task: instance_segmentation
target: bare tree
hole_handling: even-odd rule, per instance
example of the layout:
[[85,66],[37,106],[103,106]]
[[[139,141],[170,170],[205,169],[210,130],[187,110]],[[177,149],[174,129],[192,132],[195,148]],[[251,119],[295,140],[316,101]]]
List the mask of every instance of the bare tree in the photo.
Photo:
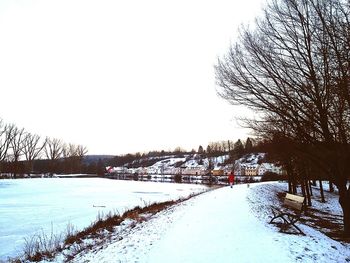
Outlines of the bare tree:
[[69,173],[69,166],[70,164],[69,159],[70,155],[69,146],[68,144],[64,143],[62,147],[63,166],[63,172],[65,173]]
[[61,157],[63,150],[63,143],[60,139],[52,138],[46,138],[46,142],[44,150],[45,150],[45,152],[46,158],[50,160],[50,173],[53,173],[57,171],[57,162],[60,157]]
[[19,160],[23,153],[22,154],[23,146],[23,142],[26,134],[24,128],[20,129],[13,124],[11,124],[12,139],[10,142],[10,147],[11,151],[10,160],[12,163],[13,168],[12,170],[14,178],[16,178],[16,176],[19,170]]
[[87,148],[81,145],[70,144],[63,146],[63,155],[64,159],[65,167],[64,169],[66,173],[81,173],[82,167],[83,158],[86,154],[87,152]]
[[11,144],[11,142],[13,139],[13,129],[16,127],[13,125],[5,124],[0,118],[0,174],[1,172],[1,168],[2,164],[9,156],[8,157],[8,152],[10,148]]
[[77,148],[77,153],[78,163],[79,171],[77,172],[81,173],[82,172],[83,162],[84,157],[88,152],[87,148],[86,147],[82,145],[78,145]]
[[13,138],[13,134],[12,129],[13,131],[14,127],[15,126],[6,124],[0,119],[0,161],[4,161],[6,158]]
[[47,138],[42,142],[40,142],[40,136],[36,134],[27,133],[23,141],[23,146],[22,151],[25,158],[27,162],[26,163],[26,170],[29,176],[30,173],[33,169],[33,163],[35,159],[40,158],[41,154],[42,154],[47,142]]
[[343,210],[345,235],[350,235],[350,189],[347,184],[349,169],[346,164],[350,161],[350,57],[349,6],[346,1],[338,0],[272,0],[265,10],[265,16],[257,20],[255,30],[245,28],[241,29],[241,38],[230,50],[227,56],[219,60],[216,69],[219,95],[233,104],[242,104],[252,109],[261,117],[259,121],[252,121],[247,124],[265,137],[279,134],[291,140],[295,145],[296,152],[303,158],[315,163],[325,171],[329,171],[328,175],[339,190],[340,197],[339,201]]
[[88,152],[87,148],[86,147],[82,145],[78,145],[77,148],[77,154],[80,159],[82,159]]

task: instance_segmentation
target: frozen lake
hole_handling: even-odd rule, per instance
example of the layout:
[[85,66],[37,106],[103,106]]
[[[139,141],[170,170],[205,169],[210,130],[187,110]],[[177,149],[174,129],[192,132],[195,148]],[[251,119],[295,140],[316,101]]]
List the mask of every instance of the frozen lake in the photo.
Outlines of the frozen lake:
[[47,178],[43,179],[0,180],[0,261],[5,259],[9,256],[15,256],[20,253],[25,239],[43,231],[49,234],[53,228],[54,233],[64,231],[69,223],[73,224],[76,229],[83,229],[92,223],[98,214],[116,210],[121,213],[138,205],[142,206],[149,203],[178,199],[208,188],[203,185],[164,183],[112,180],[99,178]]

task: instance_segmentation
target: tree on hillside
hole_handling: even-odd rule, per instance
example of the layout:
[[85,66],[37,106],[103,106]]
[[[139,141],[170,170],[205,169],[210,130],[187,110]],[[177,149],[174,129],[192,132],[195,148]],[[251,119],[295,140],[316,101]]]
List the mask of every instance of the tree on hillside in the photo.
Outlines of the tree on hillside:
[[244,148],[246,153],[250,153],[251,152],[253,148],[253,144],[250,138],[248,137],[245,144]]
[[209,156],[212,152],[211,146],[209,145],[207,145],[206,152]]
[[198,154],[203,154],[204,152],[204,150],[202,146],[200,145],[198,148]]
[[243,144],[239,138],[234,144],[233,153],[236,159],[241,157],[244,153],[244,148]]
[[227,143],[227,150],[229,154],[233,149],[233,145],[232,141],[228,140]]
[[275,135],[289,140],[293,144],[296,159],[303,160],[303,166],[313,163],[313,167],[320,167],[337,187],[340,195],[339,202],[343,210],[345,235],[350,236],[350,188],[347,183],[350,170],[347,164],[350,160],[350,50],[350,5],[344,0],[272,0],[265,10],[264,16],[257,20],[255,29],[242,28],[241,37],[224,58],[220,59],[216,67],[216,73],[219,89],[219,95],[233,104],[245,105],[257,112],[261,118],[257,121],[251,121],[247,124],[262,137],[270,138]]
[[184,149],[178,146],[178,147],[175,148],[173,152],[175,154],[180,154],[186,152]]

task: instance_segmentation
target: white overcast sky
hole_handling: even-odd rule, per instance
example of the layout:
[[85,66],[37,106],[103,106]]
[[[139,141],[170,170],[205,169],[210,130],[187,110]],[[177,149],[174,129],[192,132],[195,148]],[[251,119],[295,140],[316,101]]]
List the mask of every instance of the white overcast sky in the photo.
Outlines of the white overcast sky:
[[66,0],[0,0],[0,117],[7,123],[14,123],[30,132],[63,140],[68,143],[82,144],[88,148],[90,154],[122,154],[155,150],[172,150],[178,146],[190,150],[201,145],[205,148],[210,141],[246,139],[248,132],[238,127],[235,117],[244,114],[244,110],[235,108],[216,95],[214,67],[218,57],[226,53],[230,44],[235,42],[238,26],[252,21],[262,8],[263,0],[214,0],[210,1],[196,0],[116,0],[112,1]]

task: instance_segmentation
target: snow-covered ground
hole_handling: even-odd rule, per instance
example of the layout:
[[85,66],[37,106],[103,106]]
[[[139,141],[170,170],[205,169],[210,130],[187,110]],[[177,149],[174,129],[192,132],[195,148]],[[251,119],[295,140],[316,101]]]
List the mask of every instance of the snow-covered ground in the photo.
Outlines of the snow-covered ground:
[[24,242],[24,238],[28,238],[39,232],[50,234],[50,232],[59,233],[65,230],[68,223],[72,224],[76,229],[81,230],[96,220],[97,215],[102,213],[106,214],[110,211],[118,211],[122,213],[126,210],[138,206],[143,206],[151,203],[178,199],[208,189],[203,185],[177,184],[147,182],[121,181],[97,178],[72,178],[66,179],[54,178],[46,179],[0,180],[0,261],[5,259],[9,256],[14,257],[20,252]]
[[[275,225],[268,224],[271,214],[269,206],[278,202],[275,192],[286,190],[287,185],[283,183],[261,183],[248,185],[237,185],[232,188],[226,187],[208,192],[181,203],[152,216],[146,221],[134,224],[131,219],[117,229],[103,245],[96,246],[91,250],[83,252],[74,258],[73,262],[169,262],[209,263],[216,262],[328,262],[350,262],[350,245],[335,241],[311,227],[300,223],[300,228],[305,232],[307,236],[280,233]],[[332,201],[323,207],[331,213],[340,213],[339,206]],[[62,254],[56,258],[55,262],[63,261]],[[316,207],[322,209],[322,205],[316,204],[319,200],[315,200]],[[331,195],[326,197],[332,199]]]

